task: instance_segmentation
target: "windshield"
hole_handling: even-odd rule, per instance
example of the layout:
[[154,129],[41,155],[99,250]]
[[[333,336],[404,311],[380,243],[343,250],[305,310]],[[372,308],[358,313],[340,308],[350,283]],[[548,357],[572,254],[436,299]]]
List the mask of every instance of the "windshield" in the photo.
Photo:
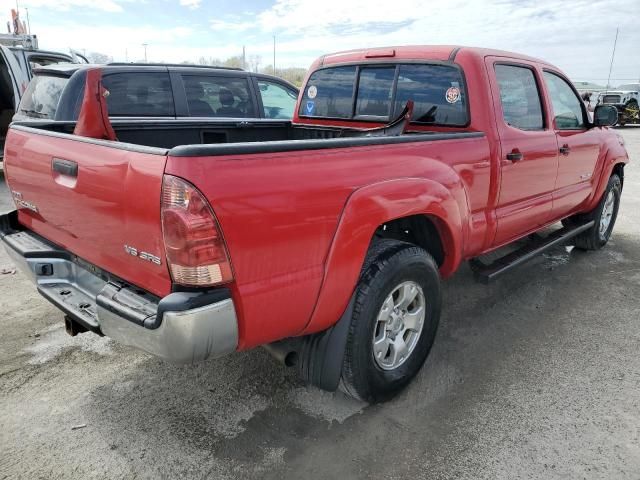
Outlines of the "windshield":
[[65,77],[41,75],[37,75],[30,82],[21,100],[19,107],[19,114],[35,118],[54,119],[62,92],[69,79]]

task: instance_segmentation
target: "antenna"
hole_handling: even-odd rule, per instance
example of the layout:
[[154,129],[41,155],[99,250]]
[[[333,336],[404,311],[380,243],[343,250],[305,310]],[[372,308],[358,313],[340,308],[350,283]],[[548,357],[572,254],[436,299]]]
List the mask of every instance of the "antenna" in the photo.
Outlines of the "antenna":
[[617,41],[619,30],[619,26],[616,30],[616,32],[613,49],[610,66],[609,73],[607,81],[607,85],[606,87],[608,91],[610,88],[610,81],[614,60]]

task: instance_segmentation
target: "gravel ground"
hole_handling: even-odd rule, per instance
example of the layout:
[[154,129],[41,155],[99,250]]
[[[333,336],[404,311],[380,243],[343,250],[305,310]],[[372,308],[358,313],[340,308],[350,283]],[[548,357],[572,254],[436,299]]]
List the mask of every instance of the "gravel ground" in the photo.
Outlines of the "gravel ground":
[[[64,332],[61,313],[44,301],[21,273],[0,274],[0,466],[1,479],[285,478],[538,479],[640,479],[640,174],[634,164],[627,171],[620,215],[610,244],[599,253],[583,253],[559,247],[488,287],[475,283],[466,265],[445,286],[444,313],[433,351],[417,379],[395,401],[368,408],[341,395],[305,387],[260,349],[189,367],[173,366],[91,334],[68,337]],[[640,128],[621,129],[634,159],[640,159]],[[0,191],[0,208],[11,208],[4,182]],[[1,251],[0,268],[10,266],[9,258]]]

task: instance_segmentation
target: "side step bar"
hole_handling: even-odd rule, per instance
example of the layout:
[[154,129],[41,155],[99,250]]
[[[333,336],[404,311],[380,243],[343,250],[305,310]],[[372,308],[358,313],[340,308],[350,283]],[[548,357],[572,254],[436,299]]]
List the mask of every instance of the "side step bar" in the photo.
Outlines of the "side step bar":
[[556,231],[545,237],[536,239],[520,248],[494,261],[488,265],[477,259],[472,259],[469,263],[478,281],[482,283],[487,284],[495,279],[499,276],[524,263],[551,248],[567,241],[592,227],[596,223],[592,220],[584,224],[573,227],[565,227]]

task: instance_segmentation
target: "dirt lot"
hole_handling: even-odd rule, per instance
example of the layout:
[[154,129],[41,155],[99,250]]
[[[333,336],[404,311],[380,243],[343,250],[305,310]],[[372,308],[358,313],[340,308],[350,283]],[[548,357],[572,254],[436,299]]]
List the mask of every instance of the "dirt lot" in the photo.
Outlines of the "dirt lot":
[[[640,174],[636,163],[628,168],[620,214],[610,245],[596,254],[558,248],[488,287],[475,283],[466,265],[445,287],[444,314],[432,354],[418,378],[397,400],[368,408],[342,396],[306,388],[260,349],[190,367],[175,367],[88,333],[71,339],[64,332],[61,313],[41,299],[22,274],[0,274],[0,465],[0,479],[269,478],[554,479],[640,479]],[[640,129],[621,129],[633,159],[640,160]],[[2,184],[0,208],[10,208],[6,187]],[[0,252],[0,268],[11,265],[4,251]]]

